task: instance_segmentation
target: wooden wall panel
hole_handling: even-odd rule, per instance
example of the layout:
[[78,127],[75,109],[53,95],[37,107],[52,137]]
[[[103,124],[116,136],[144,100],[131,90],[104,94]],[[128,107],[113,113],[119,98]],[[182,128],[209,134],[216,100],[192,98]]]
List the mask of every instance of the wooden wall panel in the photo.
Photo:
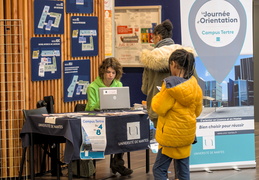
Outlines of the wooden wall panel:
[[[6,149],[7,145],[5,144],[8,143],[2,140],[6,139],[6,120],[5,122],[6,116],[6,111],[5,111],[7,108],[5,103],[5,97],[6,87],[4,83],[5,81],[5,73],[6,69],[4,65],[5,63],[5,39],[5,22],[1,21],[0,24],[0,86],[0,93],[1,113],[1,127],[0,125],[1,131],[0,135],[1,137],[1,143],[0,148],[1,148],[0,152],[2,156],[6,155],[7,151]],[[0,3],[0,18],[2,19],[4,16],[4,0],[1,0]],[[2,166],[7,166],[7,162],[6,158],[2,158],[1,161]],[[1,176],[5,176],[7,174],[6,170],[0,170]]]
[[[34,0],[0,0],[0,88],[0,129],[0,179],[18,177],[22,149],[19,134],[24,122],[23,115],[21,109],[34,109],[38,100],[42,100],[44,96],[54,95],[54,109],[56,113],[68,112],[72,112],[76,103],[86,103],[86,100],[64,103],[63,98],[64,94],[63,89],[63,73],[61,79],[42,81],[36,81],[32,82],[30,71],[31,67],[30,60],[30,39],[33,37],[60,37],[62,42],[62,67],[65,60],[77,60],[90,59],[91,63],[91,80],[94,80],[98,75],[98,69],[100,62],[105,58],[104,51],[104,0],[94,0],[94,12],[91,14],[81,14],[65,13],[66,8],[64,4],[64,34],[60,35],[35,35],[33,30],[34,24]],[[97,56],[91,57],[71,57],[70,34],[70,20],[71,16],[98,16],[98,47],[99,51]],[[35,157],[40,158],[41,152],[40,147],[35,147]],[[27,177],[29,170],[27,163],[22,174]],[[36,163],[35,169],[39,172],[39,163]],[[21,26],[17,24],[13,20],[17,20],[21,22]],[[47,162],[47,170],[49,167],[50,162]],[[6,29],[6,25],[11,27]],[[62,1],[66,4],[66,0]],[[61,147],[63,151],[64,146]],[[9,23],[7,20],[11,20]]]

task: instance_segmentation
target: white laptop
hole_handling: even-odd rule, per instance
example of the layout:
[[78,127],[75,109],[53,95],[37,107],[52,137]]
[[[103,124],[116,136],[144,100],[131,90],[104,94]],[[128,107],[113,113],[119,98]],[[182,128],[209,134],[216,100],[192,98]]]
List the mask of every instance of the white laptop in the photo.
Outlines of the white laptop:
[[100,107],[100,110],[129,110],[130,108],[130,96],[129,87],[125,86],[126,87],[105,87],[99,88]]

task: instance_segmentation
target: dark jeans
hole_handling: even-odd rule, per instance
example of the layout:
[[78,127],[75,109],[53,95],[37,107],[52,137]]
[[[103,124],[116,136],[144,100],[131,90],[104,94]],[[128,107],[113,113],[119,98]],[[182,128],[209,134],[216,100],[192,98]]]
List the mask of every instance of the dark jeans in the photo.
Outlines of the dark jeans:
[[[153,169],[154,179],[157,180],[167,180],[168,177],[167,176],[168,169],[170,165],[170,164],[173,159],[161,153],[162,149],[159,149]],[[177,174],[178,178],[181,180],[190,180],[189,161],[189,157],[182,159],[175,159]]]

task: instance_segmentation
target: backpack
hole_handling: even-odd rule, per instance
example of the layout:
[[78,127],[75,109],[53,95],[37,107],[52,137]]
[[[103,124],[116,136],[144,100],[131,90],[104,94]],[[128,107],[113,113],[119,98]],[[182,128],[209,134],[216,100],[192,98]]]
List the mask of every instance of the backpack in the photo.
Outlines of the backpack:
[[[88,177],[92,176],[95,172],[95,167],[93,163],[93,160],[79,160],[80,162],[80,177]],[[78,160],[74,161],[72,161],[72,172],[74,176],[77,176],[77,162]]]

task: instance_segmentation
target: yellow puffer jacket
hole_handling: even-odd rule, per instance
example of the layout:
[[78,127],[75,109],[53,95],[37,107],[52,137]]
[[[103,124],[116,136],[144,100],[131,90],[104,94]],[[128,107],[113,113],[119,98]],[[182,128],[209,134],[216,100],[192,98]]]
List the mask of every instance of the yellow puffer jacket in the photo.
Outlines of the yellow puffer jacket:
[[158,120],[156,132],[156,139],[162,149],[162,153],[172,158],[177,159],[182,159],[190,156],[191,150],[191,145],[194,141],[196,130],[196,119],[200,114],[202,110],[202,97],[203,99],[202,91],[196,80],[194,76],[187,80],[180,77],[171,76],[165,79],[160,92],[153,97],[151,105],[153,109],[158,115]]

